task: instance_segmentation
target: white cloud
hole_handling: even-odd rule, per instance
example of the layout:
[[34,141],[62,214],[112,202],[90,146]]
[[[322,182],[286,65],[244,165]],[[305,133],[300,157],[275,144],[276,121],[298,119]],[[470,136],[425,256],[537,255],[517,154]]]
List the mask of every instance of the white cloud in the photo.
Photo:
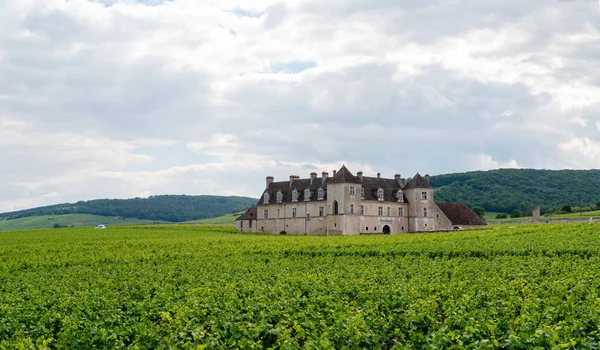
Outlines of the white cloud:
[[10,166],[0,174],[0,211],[56,202],[103,197],[124,197],[166,193],[259,194],[266,175],[284,178],[291,174],[334,169],[347,161],[351,170],[387,174],[435,173],[504,167],[582,168],[597,165],[596,143],[600,142],[597,112],[600,105],[600,33],[596,3],[582,1],[508,0],[504,2],[413,0],[289,1],[231,0],[212,2],[185,0],[145,3],[126,1],[0,1],[0,161]]
[[561,152],[565,160],[566,158],[572,168],[586,169],[595,168],[600,164],[600,141],[593,140],[586,137],[580,138],[576,137],[567,142],[559,144],[558,147]]
[[474,169],[485,170],[489,170],[505,168],[523,168],[523,166],[519,165],[516,160],[512,159],[504,162],[495,160],[490,155],[484,154],[479,154],[468,157],[472,160],[469,165]]

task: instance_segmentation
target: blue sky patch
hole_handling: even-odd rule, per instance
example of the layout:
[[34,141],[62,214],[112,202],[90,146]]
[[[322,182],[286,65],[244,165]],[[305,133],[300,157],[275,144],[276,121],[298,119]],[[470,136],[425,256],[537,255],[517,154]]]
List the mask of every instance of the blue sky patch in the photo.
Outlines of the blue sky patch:
[[276,73],[290,74],[299,73],[309,69],[317,67],[316,61],[293,61],[291,62],[278,62],[271,64],[270,69],[271,72]]

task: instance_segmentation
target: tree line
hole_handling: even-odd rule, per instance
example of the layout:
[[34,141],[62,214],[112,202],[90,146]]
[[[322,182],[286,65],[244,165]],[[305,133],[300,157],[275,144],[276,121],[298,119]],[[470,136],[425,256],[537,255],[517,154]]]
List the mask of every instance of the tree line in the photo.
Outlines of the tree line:
[[247,197],[229,196],[216,196],[202,195],[198,196],[180,195],[159,195],[146,198],[118,199],[100,199],[53,205],[5,213],[0,213],[0,219],[15,219],[25,217],[45,215],[88,214],[152,220],[158,220],[174,222],[180,222],[215,217],[243,210],[256,204],[257,199]]
[[545,170],[523,169],[500,169],[488,171],[479,171],[432,176],[430,181],[432,186],[436,189],[435,195],[436,201],[462,202],[471,207],[480,207],[489,212],[500,212],[509,214],[530,210],[539,204],[543,215],[548,210],[555,210],[566,206],[579,207],[588,207],[595,206],[600,199],[600,170]]

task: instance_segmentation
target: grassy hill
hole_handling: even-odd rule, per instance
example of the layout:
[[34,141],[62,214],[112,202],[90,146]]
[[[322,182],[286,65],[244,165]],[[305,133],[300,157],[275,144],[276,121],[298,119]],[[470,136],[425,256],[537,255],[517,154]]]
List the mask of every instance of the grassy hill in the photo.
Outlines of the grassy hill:
[[71,203],[60,204],[0,214],[0,219],[13,219],[36,216],[72,214],[90,214],[94,215],[133,218],[154,221],[161,221],[180,222],[218,217],[223,215],[241,211],[256,204],[257,199],[247,197],[227,196],[216,196],[160,195],[147,198],[119,199],[101,199]]
[[577,205],[592,206],[600,201],[600,170],[545,170],[523,169],[500,169],[488,171],[479,171],[431,176],[431,185],[436,189],[435,198],[439,201],[453,201],[462,202],[471,207],[480,206],[491,212],[500,212],[509,213],[516,209],[523,210],[532,209],[537,205],[541,205],[543,213],[551,207],[559,207],[565,205]]
[[24,230],[46,228],[52,228],[56,223],[63,227],[93,227],[102,224],[108,227],[113,226],[135,225],[144,224],[151,224],[156,221],[131,218],[121,219],[115,217],[111,217],[87,214],[67,214],[63,215],[36,216],[20,218],[11,220],[0,220],[0,231]]
[[244,211],[242,211],[235,213],[231,214],[227,214],[219,217],[213,218],[204,219],[196,220],[186,222],[184,223],[197,224],[235,224],[235,222],[236,218],[240,216],[243,212]]

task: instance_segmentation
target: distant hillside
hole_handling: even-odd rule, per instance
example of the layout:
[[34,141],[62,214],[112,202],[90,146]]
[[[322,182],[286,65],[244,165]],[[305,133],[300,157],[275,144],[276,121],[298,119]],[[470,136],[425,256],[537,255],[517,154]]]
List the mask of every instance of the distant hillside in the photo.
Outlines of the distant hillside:
[[0,214],[0,219],[14,219],[33,216],[73,214],[87,214],[141,219],[146,220],[158,220],[174,222],[181,222],[216,217],[236,212],[255,205],[258,200],[249,197],[223,196],[217,196],[160,195],[147,198],[119,199],[101,199],[54,205]]
[[556,207],[564,205],[579,205],[581,201],[585,205],[592,205],[600,202],[600,170],[544,170],[522,169],[499,169],[501,170],[481,171],[431,176],[431,185],[436,188],[435,197],[437,201],[455,201],[462,202],[470,206],[481,206],[488,211],[509,213],[515,209],[525,210],[533,208],[537,205],[541,205],[543,211],[551,207]]
[[[158,221],[146,220],[142,220],[134,218],[128,218],[124,219],[115,217],[102,216],[87,214],[66,214],[64,215],[38,216],[32,216],[9,220],[0,219],[0,231],[28,230],[33,229],[48,228],[75,227],[84,227],[82,226],[93,227],[102,224],[109,227],[116,226],[131,225],[152,224]],[[159,223],[166,223],[163,220]]]
[[185,222],[185,223],[194,224],[220,224],[218,225],[224,224],[222,225],[231,224],[235,224],[236,220],[239,216],[243,214],[244,211],[240,211],[240,212],[229,214],[224,215],[219,217],[203,219]]

